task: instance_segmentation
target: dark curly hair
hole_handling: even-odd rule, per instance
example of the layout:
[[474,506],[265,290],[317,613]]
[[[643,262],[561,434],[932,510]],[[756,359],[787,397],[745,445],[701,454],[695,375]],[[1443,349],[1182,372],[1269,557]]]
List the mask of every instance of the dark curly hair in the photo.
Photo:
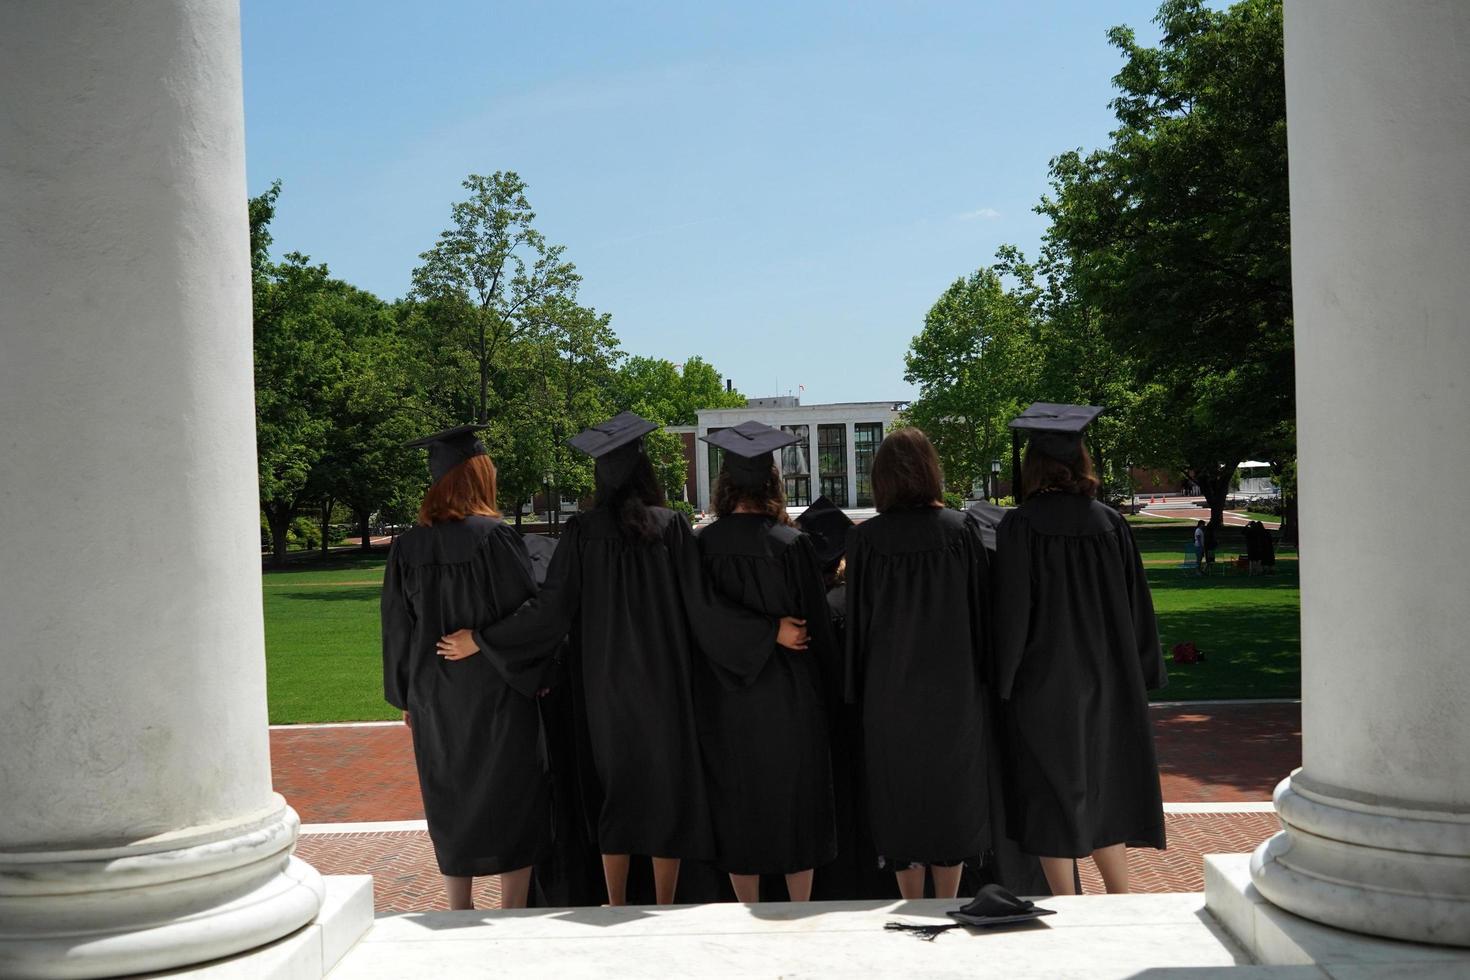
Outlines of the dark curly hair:
[[609,485],[604,482],[600,471],[595,471],[594,508],[607,510],[613,517],[624,540],[648,542],[657,539],[660,534],[659,525],[649,508],[665,506],[666,501],[649,458],[640,452],[628,477],[618,485]]
[[1021,474],[1022,502],[1042,491],[1057,491],[1095,497],[1101,481],[1096,476],[1093,462],[1084,444],[1076,461],[1069,463],[1028,446],[1023,460]]
[[758,490],[737,486],[737,481],[731,478],[727,470],[722,468],[713,490],[713,508],[720,518],[733,513],[741,503],[775,519],[780,524],[795,526],[787,511],[783,484],[777,468],[772,464],[768,477]]

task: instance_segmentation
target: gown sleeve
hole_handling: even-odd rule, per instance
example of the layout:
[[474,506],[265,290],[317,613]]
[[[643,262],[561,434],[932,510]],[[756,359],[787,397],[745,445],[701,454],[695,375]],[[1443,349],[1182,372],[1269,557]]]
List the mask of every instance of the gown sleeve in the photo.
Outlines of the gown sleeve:
[[[516,609],[536,593],[531,560],[518,532],[503,526],[486,538],[485,545],[492,594],[491,601],[492,608],[502,614]],[[483,655],[511,688],[528,697],[534,696],[547,682],[554,647],[547,649],[535,644],[484,645],[477,634],[477,642]]]
[[[512,614],[476,631],[475,638],[480,651],[498,664],[510,664],[519,676],[514,682],[509,675],[506,680],[523,693],[535,693],[558,645],[570,630],[581,604],[581,556],[578,521],[574,518],[567,523],[547,569],[545,580],[537,593]],[[534,674],[535,686],[530,683]]]
[[868,555],[866,547],[856,528],[848,530],[846,549],[846,602],[845,639],[843,654],[842,694],[844,703],[855,704],[861,699],[869,606],[864,591]]
[[815,657],[824,681],[824,694],[829,695],[840,691],[840,671],[842,652],[838,646],[829,606],[821,567],[810,538],[803,533],[798,540],[785,551],[785,559],[788,588],[797,605],[794,614],[805,620],[809,636],[808,650],[794,655]]
[[1120,532],[1129,606],[1142,676],[1148,690],[1163,689],[1167,684],[1167,670],[1163,656],[1154,608],[1142,558],[1130,528],[1124,523]]
[[703,570],[697,541],[683,514],[678,514],[670,521],[665,535],[689,625],[696,644],[709,660],[719,668],[717,672],[727,688],[734,689],[752,684],[775,649],[779,623],[775,618],[753,612],[718,594]]
[[969,586],[969,609],[974,647],[973,652],[977,673],[986,687],[993,687],[995,680],[992,646],[991,568],[989,555],[977,524],[972,521],[965,521]]
[[1008,514],[997,529],[996,552],[992,593],[994,597],[993,660],[997,696],[1003,700],[1010,699],[1015,678],[1022,662],[1027,644],[1031,609],[1031,570],[1029,532],[1025,522]]
[[395,544],[390,550],[385,568],[384,583],[380,601],[380,609],[383,665],[384,695],[388,703],[401,710],[407,710],[408,670],[415,619],[414,614],[405,594]]

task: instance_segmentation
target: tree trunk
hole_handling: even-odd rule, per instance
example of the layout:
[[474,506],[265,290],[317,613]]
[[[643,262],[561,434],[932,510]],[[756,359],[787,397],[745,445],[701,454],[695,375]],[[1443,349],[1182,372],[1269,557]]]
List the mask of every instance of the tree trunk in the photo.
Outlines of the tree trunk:
[[1298,539],[1298,515],[1297,500],[1294,495],[1289,497],[1283,496],[1282,516],[1281,525],[1279,530],[1281,543],[1296,546]]
[[514,508],[514,524],[518,529],[522,524],[523,517],[522,513],[524,500],[520,498],[516,498],[513,502]]
[[1223,513],[1230,491],[1231,477],[1235,469],[1233,465],[1229,467],[1214,466],[1207,468],[1198,468],[1194,469],[1195,477],[1209,506],[1211,514],[1209,523],[1218,531],[1223,525]]
[[266,507],[265,511],[272,538],[272,563],[277,566],[285,566],[287,558],[287,535],[294,508]]
[[371,551],[371,532],[369,527],[371,511],[366,509],[359,509],[353,513],[360,532],[361,538],[360,551]]
[[322,502],[321,517],[321,543],[320,554],[323,559],[328,558],[330,543],[330,522],[332,506],[332,500],[328,498]]

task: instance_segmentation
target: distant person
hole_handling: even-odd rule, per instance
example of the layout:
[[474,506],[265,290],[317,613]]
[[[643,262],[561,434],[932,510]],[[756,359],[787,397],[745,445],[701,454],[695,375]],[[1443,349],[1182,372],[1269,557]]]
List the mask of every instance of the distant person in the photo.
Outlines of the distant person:
[[642,438],[659,427],[628,411],[571,439],[571,445],[595,459],[593,509],[573,515],[565,524],[540,593],[514,615],[479,628],[447,630],[438,647],[448,655],[483,651],[518,660],[547,656],[570,631],[585,704],[585,717],[601,800],[596,833],[609,905],[625,905],[631,855],[648,855],[652,860],[656,903],[673,903],[682,859],[710,859],[715,856],[709,807],[696,727],[693,691],[696,644],[709,655],[727,656],[780,644],[796,650],[806,645],[806,630],[793,620],[755,614],[713,596],[706,587],[695,537],[683,516],[667,507]]
[[738,901],[749,904],[760,902],[760,875],[784,875],[789,900],[802,903],[811,897],[814,869],[832,862],[837,852],[828,727],[824,693],[838,664],[821,567],[811,541],[789,518],[774,451],[798,441],[793,434],[750,420],[702,438],[725,452],[712,495],[717,519],[697,536],[704,570],[713,589],[734,603],[772,619],[789,615],[805,623],[811,641],[805,650],[790,650],[772,641],[763,647],[721,647],[708,651],[704,670],[696,673],[696,706],[716,840],[716,864],[728,874]]
[[432,483],[419,508],[419,525],[395,539],[389,551],[381,600],[384,687],[386,699],[401,711],[413,734],[413,747],[428,829],[451,909],[471,909],[474,876],[499,875],[503,908],[525,908],[532,867],[550,845],[551,814],[547,780],[539,745],[540,727],[536,699],[548,664],[543,658],[496,653],[437,656],[437,639],[460,624],[486,625],[510,613],[535,593],[530,559],[518,533],[500,520],[496,505],[496,470],[473,426],[460,426],[409,444],[428,449]]
[[1265,528],[1264,524],[1260,522],[1261,534],[1260,539],[1261,543],[1263,572],[1267,574],[1274,574],[1276,562],[1276,548],[1275,539],[1269,529]]
[[1001,521],[996,540],[996,660],[998,694],[1005,700],[1012,782],[1008,830],[1025,852],[1039,856],[1054,894],[1073,894],[1075,859],[1092,855],[1109,892],[1128,892],[1127,846],[1165,847],[1164,817],[1147,692],[1164,686],[1167,678],[1145,569],[1126,519],[1093,498],[1099,485],[1081,431],[1101,409],[1037,403],[1010,424],[1030,434],[1021,474],[1022,504]]
[[944,507],[942,473],[934,446],[918,428],[898,428],[881,441],[872,466],[872,486],[878,515],[854,527],[848,541],[845,694],[862,712],[869,813],[875,845],[904,898],[923,898],[927,872],[932,872],[935,898],[955,898],[966,860],[988,851],[991,831],[987,754],[995,750],[986,709],[990,610],[988,557],[977,530],[964,514]]
[[1264,525],[1259,521],[1251,520],[1247,525],[1244,531],[1247,555],[1248,573],[1252,577],[1262,572],[1266,545],[1264,539],[1269,538],[1269,532],[1265,531]]
[[1196,564],[1196,571],[1198,575],[1204,575],[1204,564],[1206,526],[1204,520],[1198,520],[1193,535]]

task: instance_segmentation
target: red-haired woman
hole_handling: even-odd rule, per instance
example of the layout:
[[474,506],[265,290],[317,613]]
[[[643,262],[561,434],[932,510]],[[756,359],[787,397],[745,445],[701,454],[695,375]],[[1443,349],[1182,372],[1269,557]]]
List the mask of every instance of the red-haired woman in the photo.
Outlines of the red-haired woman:
[[539,749],[539,718],[535,699],[549,661],[544,656],[515,659],[488,655],[440,655],[435,646],[445,632],[466,623],[486,625],[511,613],[535,593],[530,561],[518,533],[500,520],[496,508],[496,469],[471,426],[462,426],[410,444],[427,448],[434,481],[422,500],[418,526],[396,539],[388,557],[381,602],[385,699],[399,709],[412,730],[415,758],[429,831],[451,909],[472,909],[472,883],[475,876],[500,875],[503,908],[525,907],[532,866],[549,843],[551,820],[547,778]]
[[893,869],[903,898],[924,897],[926,869],[932,871],[935,898],[955,898],[966,859],[982,857],[991,847],[988,752],[992,751],[985,672],[989,607],[988,555],[974,523],[942,504],[943,480],[937,454],[922,430],[901,427],[882,440],[870,474],[878,516],[857,525],[849,535],[847,558],[847,699],[861,704],[872,836],[884,865]]
[[1023,851],[1039,857],[1054,895],[1073,894],[1073,860],[1092,855],[1110,893],[1128,891],[1127,846],[1165,847],[1165,829],[1147,694],[1167,681],[1145,569],[1128,525],[1116,511],[1093,499],[1099,484],[1082,438],[1082,430],[1101,410],[1093,407],[1036,403],[1011,425],[1031,433],[1021,473],[1022,504],[999,523],[996,546],[996,655],[999,695],[1007,701],[1005,708],[1013,782],[1008,829]]

